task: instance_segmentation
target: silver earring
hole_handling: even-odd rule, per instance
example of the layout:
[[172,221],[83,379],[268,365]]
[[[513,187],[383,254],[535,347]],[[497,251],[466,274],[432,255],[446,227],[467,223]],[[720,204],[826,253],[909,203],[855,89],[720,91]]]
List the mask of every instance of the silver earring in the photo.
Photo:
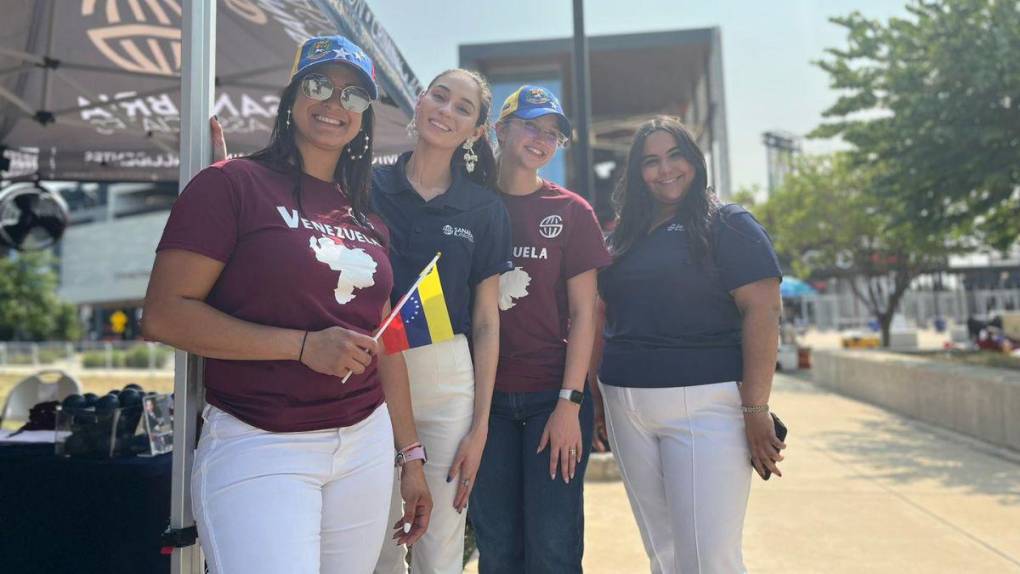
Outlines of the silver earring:
[[292,112],[288,108],[285,123],[287,129],[289,130],[291,126],[291,118]]
[[355,153],[351,151],[351,146],[350,144],[345,148],[348,152],[352,160],[356,161],[361,159],[367,154],[369,149],[370,137],[367,133],[361,132],[364,138],[363,143],[362,149],[360,153]]
[[415,120],[413,117],[410,122],[407,124],[406,128],[408,139],[416,139],[418,135],[418,132]]
[[472,173],[475,169],[477,161],[479,159],[473,148],[474,139],[469,139],[464,142],[462,147],[466,150],[463,156],[464,157],[465,167],[468,173]]

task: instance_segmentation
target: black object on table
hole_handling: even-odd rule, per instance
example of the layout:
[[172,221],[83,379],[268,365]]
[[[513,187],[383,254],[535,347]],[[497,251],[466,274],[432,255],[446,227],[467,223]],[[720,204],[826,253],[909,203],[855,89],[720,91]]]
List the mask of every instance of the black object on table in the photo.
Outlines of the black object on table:
[[104,460],[92,460],[55,457],[52,445],[0,445],[0,569],[6,574],[27,574],[64,572],[145,574],[169,573],[170,559],[160,553],[160,536],[167,526],[170,509],[172,455]]

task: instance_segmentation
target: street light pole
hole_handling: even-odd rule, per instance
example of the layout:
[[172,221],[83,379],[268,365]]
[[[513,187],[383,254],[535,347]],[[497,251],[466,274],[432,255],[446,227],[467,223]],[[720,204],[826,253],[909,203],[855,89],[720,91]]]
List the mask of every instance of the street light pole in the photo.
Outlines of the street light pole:
[[573,148],[576,172],[575,191],[593,203],[595,199],[592,172],[592,156],[590,130],[591,109],[588,42],[585,32],[583,0],[573,0],[573,62],[574,122],[577,138]]

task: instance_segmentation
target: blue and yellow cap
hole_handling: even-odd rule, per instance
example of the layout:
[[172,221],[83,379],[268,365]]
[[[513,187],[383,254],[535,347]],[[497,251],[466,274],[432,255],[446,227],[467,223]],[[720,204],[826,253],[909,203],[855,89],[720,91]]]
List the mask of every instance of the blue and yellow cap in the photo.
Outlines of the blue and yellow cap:
[[556,116],[560,131],[565,136],[570,137],[572,130],[570,122],[563,112],[561,104],[554,94],[545,88],[529,85],[524,85],[507,97],[501,109],[499,117],[500,121],[510,117],[525,119],[533,119],[550,114]]
[[378,98],[378,89],[375,82],[375,69],[371,58],[358,46],[343,36],[337,35],[311,37],[298,49],[290,75],[291,79],[304,72],[314,66],[326,63],[337,63],[349,65],[360,76],[373,101]]

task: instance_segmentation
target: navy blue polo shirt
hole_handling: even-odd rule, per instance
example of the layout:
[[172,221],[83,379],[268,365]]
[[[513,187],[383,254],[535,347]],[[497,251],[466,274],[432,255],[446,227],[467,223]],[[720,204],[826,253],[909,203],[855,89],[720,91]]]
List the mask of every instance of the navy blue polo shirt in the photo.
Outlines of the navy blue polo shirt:
[[714,252],[707,263],[696,263],[691,254],[688,234],[677,218],[665,223],[637,242],[599,274],[599,291],[606,305],[605,346],[599,377],[603,383],[614,386],[652,388],[689,386],[742,380],[742,317],[730,292],[739,287],[769,277],[781,278],[781,272],[769,235],[750,213],[735,204],[722,207],[713,224],[711,241]]
[[389,227],[391,239],[390,256],[394,277],[394,284],[391,299],[395,305],[438,251],[442,253],[438,263],[440,278],[454,333],[469,333],[474,287],[483,280],[511,269],[512,254],[511,231],[507,212],[497,192],[474,182],[455,169],[451,187],[444,193],[427,202],[413,189],[405,174],[405,166],[410,156],[408,152],[401,155],[395,164],[375,167],[373,171],[372,199],[374,209]]

